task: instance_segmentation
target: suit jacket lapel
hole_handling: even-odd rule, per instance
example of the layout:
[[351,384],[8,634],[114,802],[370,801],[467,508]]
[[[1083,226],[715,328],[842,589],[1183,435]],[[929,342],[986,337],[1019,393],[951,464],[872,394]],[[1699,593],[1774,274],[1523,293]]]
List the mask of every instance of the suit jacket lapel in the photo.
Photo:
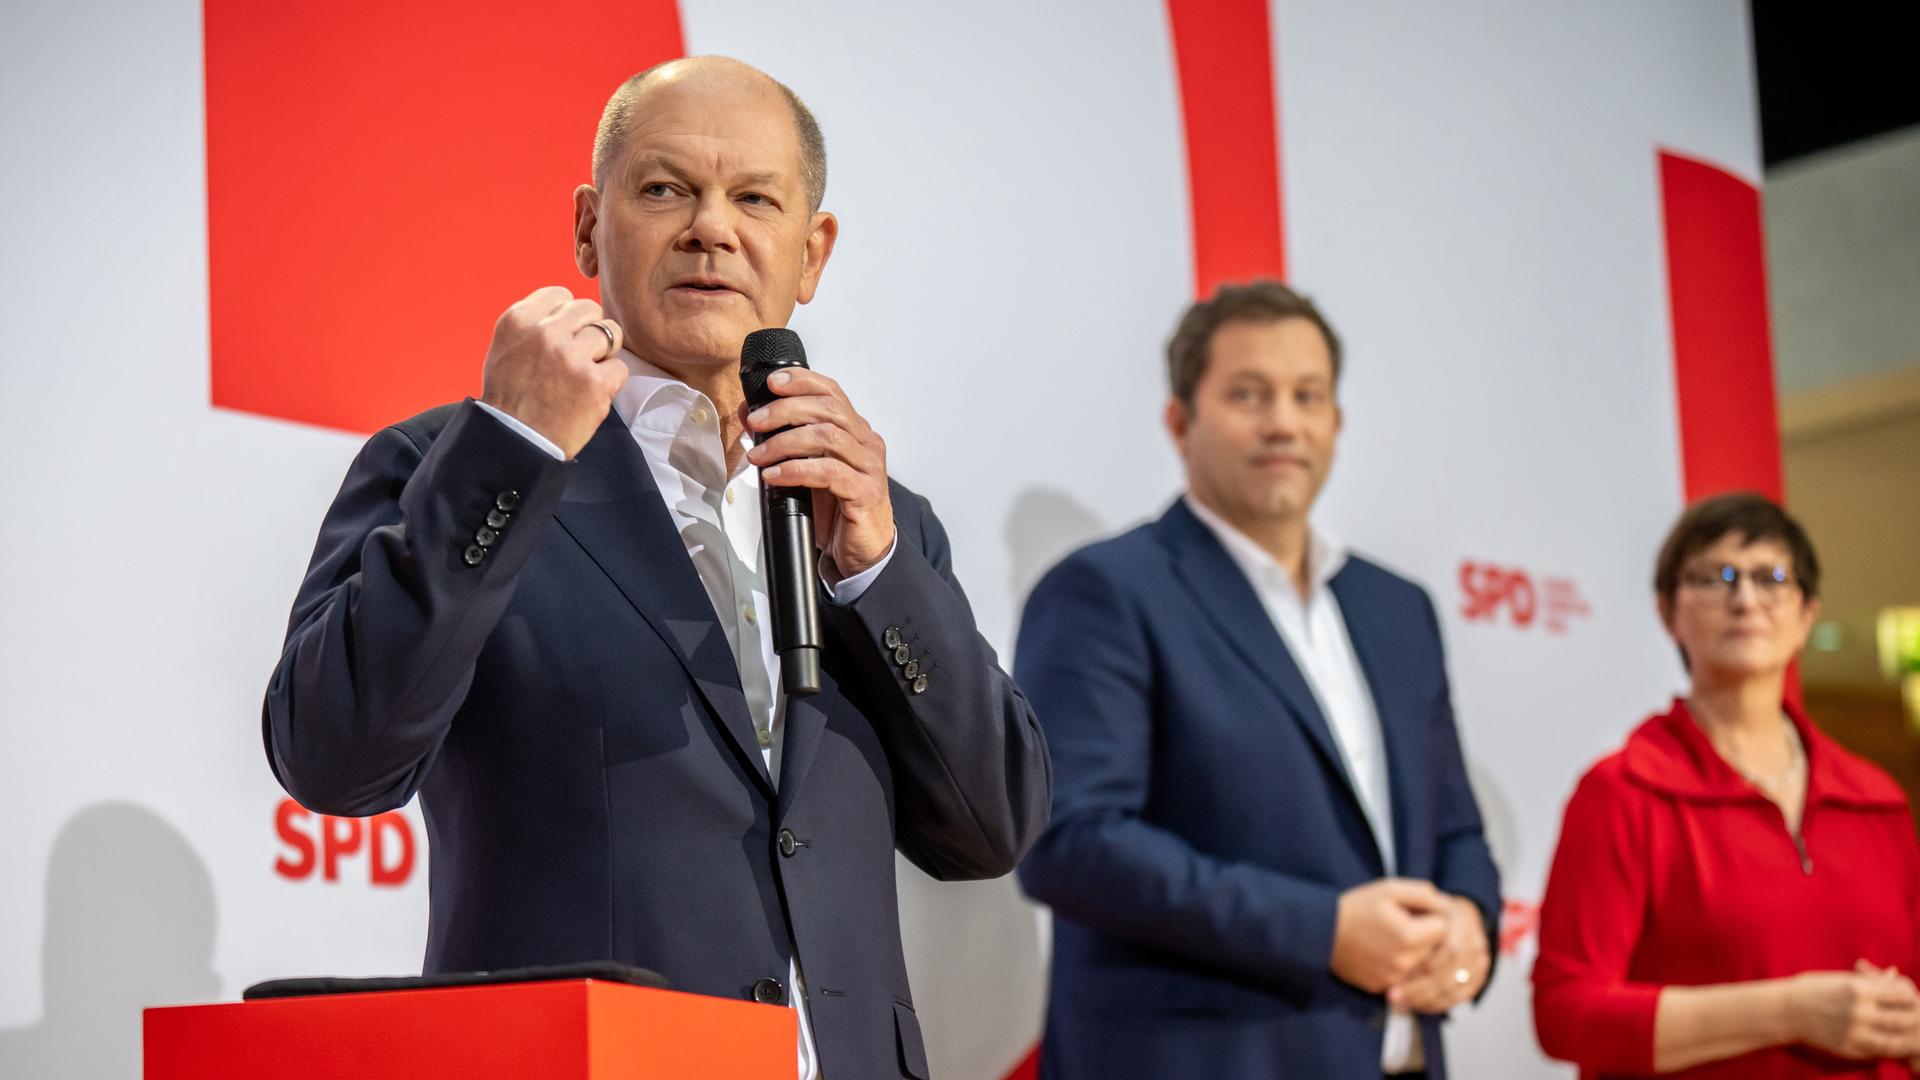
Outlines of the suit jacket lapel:
[[1161,520],[1161,526],[1173,549],[1175,570],[1195,596],[1200,608],[1265,684],[1274,691],[1322,755],[1327,767],[1352,794],[1346,766],[1314,695],[1249,581],[1209,529],[1179,500]]
[[1408,822],[1426,817],[1421,809],[1427,805],[1427,734],[1420,705],[1407,694],[1405,678],[1395,678],[1392,636],[1405,630],[1385,623],[1380,606],[1355,588],[1355,577],[1344,569],[1329,582],[1372,696],[1379,721],[1387,766],[1397,874],[1422,874],[1425,868],[1409,865],[1423,857],[1412,849]]
[[597,563],[626,599],[663,639],[688,672],[708,706],[769,795],[773,791],[739,679],[735,657],[641,451],[616,413],[611,412],[578,458],[555,519]]

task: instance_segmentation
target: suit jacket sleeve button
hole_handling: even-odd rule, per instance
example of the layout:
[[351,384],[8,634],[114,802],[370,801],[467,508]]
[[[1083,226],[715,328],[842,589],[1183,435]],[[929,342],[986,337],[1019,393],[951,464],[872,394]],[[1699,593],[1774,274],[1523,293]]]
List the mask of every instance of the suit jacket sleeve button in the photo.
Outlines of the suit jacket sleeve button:
[[497,508],[491,510],[487,513],[485,521],[487,526],[496,530],[505,528],[510,518],[510,514]]
[[752,990],[753,1000],[765,1004],[783,1004],[785,997],[784,989],[779,981],[771,978],[763,978],[754,983]]
[[795,855],[798,845],[796,835],[789,829],[782,828],[778,834],[777,840],[780,853],[785,857],[791,857]]
[[893,648],[893,658],[896,664],[903,665],[909,661],[911,654],[909,647],[903,644]]
[[483,548],[490,547],[497,541],[499,535],[497,531],[487,526],[482,526],[476,532],[474,539],[476,545]]
[[467,566],[478,566],[484,559],[487,553],[485,549],[477,545],[470,545],[464,550],[463,560]]
[[514,489],[497,493],[494,503],[495,508],[504,512],[511,512],[518,504],[521,497],[519,492]]
[[899,647],[903,642],[901,630],[897,627],[889,627],[884,631],[883,640],[887,648],[891,649]]
[[920,664],[918,660],[911,660],[902,667],[902,676],[908,680],[915,680],[920,674]]
[[929,680],[927,674],[921,674],[912,681],[911,688],[912,693],[917,694],[923,694],[927,688]]

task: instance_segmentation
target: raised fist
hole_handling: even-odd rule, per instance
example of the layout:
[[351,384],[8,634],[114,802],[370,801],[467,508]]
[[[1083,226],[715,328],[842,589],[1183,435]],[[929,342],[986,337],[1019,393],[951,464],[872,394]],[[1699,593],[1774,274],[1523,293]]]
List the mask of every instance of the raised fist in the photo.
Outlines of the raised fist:
[[623,337],[619,326],[604,317],[598,302],[573,296],[565,287],[548,285],[509,307],[498,320],[484,366],[481,400],[522,422],[551,441],[571,460],[586,445],[605,418],[613,398],[628,377],[628,368],[616,357]]

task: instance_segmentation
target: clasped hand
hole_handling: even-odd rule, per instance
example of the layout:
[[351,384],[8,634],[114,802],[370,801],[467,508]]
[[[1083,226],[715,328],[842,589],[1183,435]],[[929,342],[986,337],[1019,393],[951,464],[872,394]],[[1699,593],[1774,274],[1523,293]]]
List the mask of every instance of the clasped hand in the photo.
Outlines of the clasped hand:
[[1391,1004],[1421,1013],[1443,1013],[1479,994],[1490,972],[1491,954],[1479,907],[1463,897],[1448,895],[1425,881],[1386,878],[1349,889],[1339,899],[1331,968],[1336,976],[1365,991],[1385,995]]

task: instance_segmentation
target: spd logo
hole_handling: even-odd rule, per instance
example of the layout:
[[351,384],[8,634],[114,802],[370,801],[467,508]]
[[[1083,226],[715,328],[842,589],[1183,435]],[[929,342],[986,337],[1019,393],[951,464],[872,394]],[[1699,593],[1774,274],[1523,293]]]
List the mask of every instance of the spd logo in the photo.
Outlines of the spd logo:
[[317,872],[323,881],[333,882],[365,876],[370,886],[401,887],[409,881],[416,863],[416,847],[413,824],[409,818],[396,810],[365,819],[314,815],[290,799],[282,799],[275,813],[276,831],[285,850],[274,862],[275,872],[292,882],[312,879]]
[[1461,564],[1459,580],[1464,599],[1460,614],[1470,622],[1505,622],[1517,629],[1526,629],[1541,623],[1550,634],[1565,634],[1571,620],[1589,617],[1590,608],[1573,579],[1546,576],[1538,581],[1525,570],[1469,560]]

